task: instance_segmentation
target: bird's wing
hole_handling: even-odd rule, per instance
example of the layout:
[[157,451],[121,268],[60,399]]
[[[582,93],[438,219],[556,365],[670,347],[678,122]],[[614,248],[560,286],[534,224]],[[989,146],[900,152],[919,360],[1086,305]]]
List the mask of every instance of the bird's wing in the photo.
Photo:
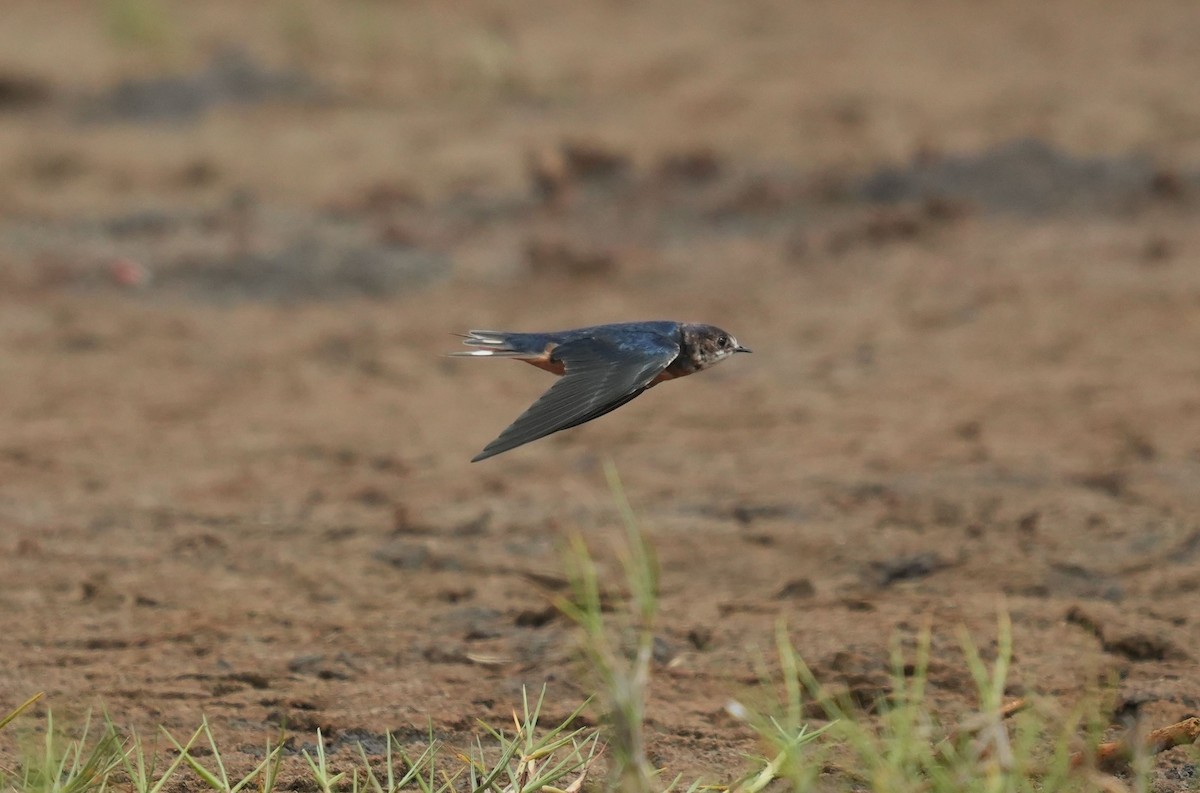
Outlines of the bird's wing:
[[554,349],[554,357],[562,361],[565,368],[564,376],[558,381],[481,452],[471,462],[479,461],[561,430],[587,422],[621,406],[641,393],[679,354],[679,345],[664,337],[642,336],[636,345],[622,344],[600,338],[584,338],[563,343]]

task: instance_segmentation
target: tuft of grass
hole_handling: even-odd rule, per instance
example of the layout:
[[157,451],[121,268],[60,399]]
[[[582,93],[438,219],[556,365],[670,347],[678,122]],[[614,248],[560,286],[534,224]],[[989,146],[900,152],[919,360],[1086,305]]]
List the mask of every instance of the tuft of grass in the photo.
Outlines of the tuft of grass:
[[105,725],[98,739],[91,741],[92,720],[89,713],[78,739],[67,739],[56,730],[52,714],[48,713],[43,741],[30,748],[15,780],[4,780],[4,787],[14,787],[24,793],[87,793],[105,788],[113,774],[120,769],[124,753],[120,736]]
[[605,714],[614,783],[628,793],[640,793],[653,789],[656,773],[646,757],[644,729],[645,706],[651,675],[655,623],[658,606],[658,563],[627,499],[614,465],[607,460],[605,473],[625,529],[625,543],[621,550],[621,559],[630,596],[633,640],[629,650],[610,634],[602,612],[600,585],[596,565],[579,534],[572,538],[567,563],[574,599],[559,601],[559,608],[581,628],[583,633],[583,652],[597,680],[600,702]]
[[757,768],[731,786],[732,793],[757,793],[778,779],[789,781],[795,790],[809,790],[815,785],[824,760],[819,745],[814,745],[833,723],[814,729],[804,715],[804,694],[799,675],[800,662],[791,643],[784,623],[780,620],[776,632],[776,648],[780,663],[780,679],[777,683],[766,674],[762,675],[761,690],[769,692],[779,688],[779,699],[770,710],[753,711],[738,703],[731,703],[729,710],[745,719],[756,731],[766,746],[774,752],[773,756],[757,758]]
[[[411,788],[423,793],[444,793],[452,788],[454,777],[440,778],[437,767],[437,758],[440,745],[434,738],[431,730],[426,748],[415,758],[410,757],[391,733],[387,732],[384,762],[385,774],[382,779],[376,774],[363,747],[359,744],[358,751],[362,763],[363,773],[363,793],[392,793]],[[403,761],[405,770],[403,774],[396,774],[396,759]],[[354,793],[360,790],[357,772],[354,776]]]
[[[535,705],[531,709],[527,690],[523,692],[523,714],[513,713],[514,731],[511,735],[481,722],[481,726],[493,739],[500,750],[498,758],[489,764],[483,744],[477,741],[475,753],[467,758],[468,782],[472,791],[493,791],[497,793],[536,793],[540,791],[561,791],[575,793],[583,787],[599,754],[599,734],[593,730],[571,727],[588,703],[580,706],[558,725],[543,733],[537,729],[545,696],[544,687]],[[575,777],[563,786],[558,785],[569,777]]]
[[[269,791],[273,789],[277,780],[282,748],[282,742],[273,749],[268,745],[268,750],[263,760],[250,771],[236,780],[230,777],[206,718],[202,718],[201,726],[195,731],[186,745],[181,745],[169,732],[163,731],[169,741],[177,750],[179,759],[186,763],[204,784],[217,793],[237,793],[256,781],[259,791]],[[213,758],[213,769],[208,768],[191,754],[191,747],[202,735],[206,738]],[[320,734],[318,730],[318,746],[321,746]]]
[[[156,770],[159,757],[156,743],[147,746],[136,730],[131,730],[129,738],[121,755],[121,766],[134,793],[159,793],[171,781],[179,767],[190,756],[185,752],[180,752],[156,778]],[[106,725],[112,734],[118,734],[118,728],[106,714]],[[188,749],[199,735],[198,731],[188,743]]]
[[[795,650],[781,622],[776,633],[784,692],[786,729],[781,729],[777,719],[750,716],[750,721],[779,753],[757,776],[736,786],[737,793],[753,793],[775,777],[787,779],[797,793],[814,789],[821,773],[832,773],[840,787],[884,793],[1072,793],[1106,788],[1149,792],[1149,773],[1136,773],[1129,786],[1095,770],[1094,764],[1079,763],[1073,747],[1078,743],[1081,723],[1108,724],[1098,698],[1089,699],[1066,719],[1056,719],[1049,709],[1023,699],[1005,701],[1005,690],[1013,656],[1012,627],[1006,612],[1000,611],[995,661],[987,663],[964,629],[958,637],[975,686],[978,708],[955,723],[944,723],[936,712],[928,694],[932,628],[927,624],[918,634],[914,656],[908,657],[897,640],[892,643],[889,692],[865,711],[846,692],[836,693],[823,686]],[[814,710],[830,721],[820,729],[811,731],[801,714]],[[1099,742],[1101,729],[1093,729],[1087,738],[1092,747]],[[797,736],[794,750],[787,743],[787,736]]]

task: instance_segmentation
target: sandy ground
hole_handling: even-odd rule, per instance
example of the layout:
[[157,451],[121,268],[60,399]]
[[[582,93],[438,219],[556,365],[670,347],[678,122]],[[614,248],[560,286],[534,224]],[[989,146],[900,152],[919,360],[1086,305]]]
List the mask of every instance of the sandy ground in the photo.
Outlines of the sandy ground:
[[[816,673],[872,699],[885,686],[889,642],[933,626],[932,696],[949,721],[977,704],[957,643],[960,627],[993,651],[998,612],[1011,614],[1017,652],[1009,689],[1068,710],[1101,680],[1114,681],[1119,723],[1167,724],[1200,710],[1200,356],[1200,49],[1200,17],[1190,2],[961,2],[488,4],[140,4],[147,26],[64,2],[9,2],[0,38],[0,634],[0,711],[38,690],[64,719],[102,704],[118,722],[186,734],[206,715],[235,760],[248,760],[283,721],[305,742],[317,726],[339,747],[392,730],[466,745],[479,719],[505,720],[524,686],[549,685],[550,717],[567,715],[587,693],[571,626],[551,606],[565,538],[582,531],[617,591],[619,522],[602,470],[611,458],[659,552],[663,569],[660,638],[649,717],[653,760],[673,773],[729,780],[756,739],[724,706],[751,693],[780,617]],[[541,330],[660,317],[715,322],[756,352],[651,392],[606,418],[477,465],[466,462],[548,385],[548,375],[522,365],[443,359],[467,327]],[[1160,757],[1155,786],[1183,790],[1195,769],[1181,749]]]

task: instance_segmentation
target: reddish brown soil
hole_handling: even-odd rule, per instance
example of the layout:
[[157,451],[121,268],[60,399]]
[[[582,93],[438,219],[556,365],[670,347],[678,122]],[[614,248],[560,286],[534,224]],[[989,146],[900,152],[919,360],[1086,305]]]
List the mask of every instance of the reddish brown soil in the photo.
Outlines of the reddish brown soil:
[[[1120,714],[1160,727],[1200,709],[1200,228],[1194,167],[1200,162],[1199,20],[1192,3],[797,3],[527,4],[363,4],[347,16],[313,3],[295,20],[278,4],[215,3],[177,9],[164,40],[121,48],[76,3],[24,2],[6,6],[1,68],[26,90],[0,117],[0,579],[0,712],[38,690],[63,718],[102,705],[119,723],[188,733],[206,714],[236,765],[286,722],[303,744],[318,726],[337,744],[426,729],[464,746],[479,719],[504,721],[525,686],[549,685],[549,716],[564,716],[588,693],[571,627],[550,605],[565,538],[580,531],[599,555],[606,584],[620,590],[619,523],[601,465],[611,457],[662,559],[661,643],[649,712],[653,759],[672,773],[729,780],[756,741],[723,707],[750,693],[780,617],[817,674],[872,695],[885,683],[889,640],[933,626],[932,698],[950,721],[976,704],[957,641],[962,626],[990,653],[999,612],[1011,613],[1017,654],[1009,688],[1068,709],[1100,680],[1114,680]],[[474,466],[466,462],[550,382],[530,366],[439,358],[467,327],[537,330],[659,317],[719,323],[756,351],[699,376],[664,385],[601,420]],[[313,84],[272,101],[219,103],[177,123],[87,118],[123,75],[196,74],[228,42]],[[1028,193],[994,187],[1014,170],[987,154],[1031,135],[1052,148],[1011,150],[1063,181]],[[896,179],[933,183],[883,206],[862,179],[916,158]],[[956,154],[984,157],[961,192],[919,169]],[[1183,786],[1188,755],[1181,749],[1160,757],[1158,787]]]

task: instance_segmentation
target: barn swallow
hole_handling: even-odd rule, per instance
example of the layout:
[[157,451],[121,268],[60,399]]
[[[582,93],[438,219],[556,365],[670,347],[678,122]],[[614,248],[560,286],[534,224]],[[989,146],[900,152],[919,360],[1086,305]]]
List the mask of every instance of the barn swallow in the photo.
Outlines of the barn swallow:
[[558,375],[560,379],[471,461],[477,462],[551,434],[588,422],[620,407],[658,383],[701,371],[738,352],[751,352],[727,332],[711,325],[665,321],[609,324],[550,333],[519,333],[471,329],[462,343],[475,349],[449,354],[453,356],[518,359]]

